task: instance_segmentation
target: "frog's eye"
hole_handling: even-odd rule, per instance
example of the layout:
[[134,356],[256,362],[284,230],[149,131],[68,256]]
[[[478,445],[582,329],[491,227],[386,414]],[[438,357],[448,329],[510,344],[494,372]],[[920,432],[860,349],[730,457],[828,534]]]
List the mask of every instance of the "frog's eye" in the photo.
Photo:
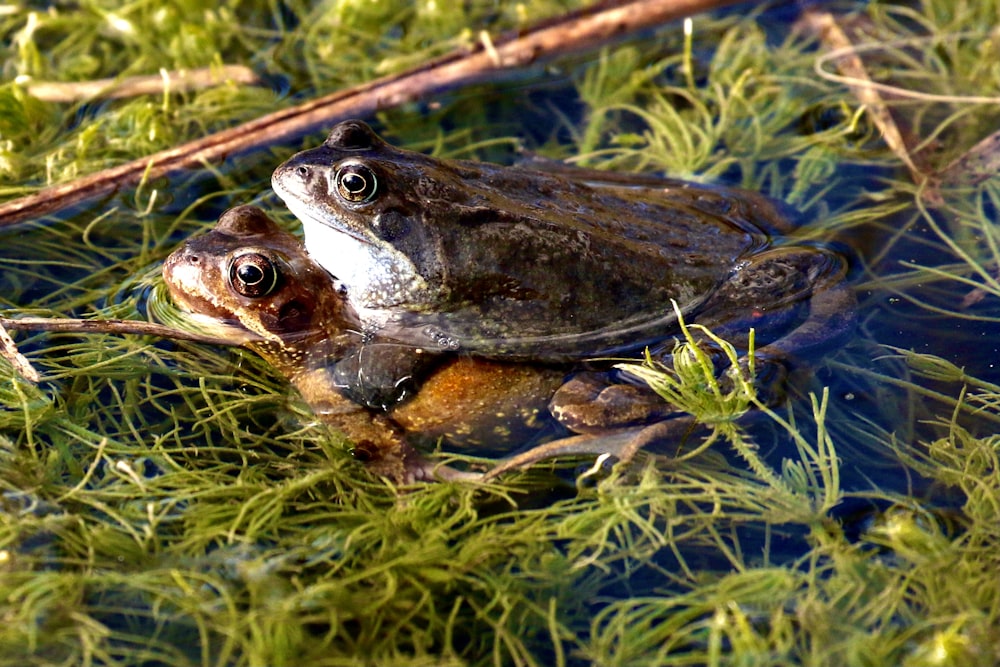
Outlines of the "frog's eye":
[[241,295],[250,298],[261,298],[269,295],[278,287],[280,280],[280,274],[272,259],[258,253],[247,253],[234,257],[231,261],[229,267],[229,280],[233,289]]
[[375,173],[368,167],[362,164],[352,163],[343,166],[338,169],[335,176],[335,183],[338,194],[344,199],[353,203],[360,203],[370,200],[375,194],[377,187],[377,181]]

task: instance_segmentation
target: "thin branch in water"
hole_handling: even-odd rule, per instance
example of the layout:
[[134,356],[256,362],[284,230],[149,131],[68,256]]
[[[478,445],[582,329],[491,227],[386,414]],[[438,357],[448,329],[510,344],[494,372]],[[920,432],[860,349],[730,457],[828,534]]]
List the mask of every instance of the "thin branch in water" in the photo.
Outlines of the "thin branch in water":
[[220,336],[187,331],[156,323],[136,320],[104,319],[45,318],[35,317],[9,318],[0,317],[0,326],[10,330],[23,330],[74,333],[103,333],[149,335],[178,340],[197,342],[214,345],[235,346],[263,340],[258,334],[234,326],[225,336]]
[[39,217],[95,197],[138,184],[142,179],[155,179],[177,170],[219,163],[231,155],[269,147],[301,137],[317,129],[347,118],[370,115],[376,111],[396,107],[441,91],[513,74],[522,68],[571,53],[587,50],[638,31],[654,27],[679,18],[733,4],[737,0],[632,0],[628,2],[604,3],[550,20],[510,37],[493,41],[481,40],[477,50],[461,49],[401,73],[384,77],[295,106],[179,146],[63,184],[46,188],[36,193],[0,204],[0,227]]
[[20,330],[70,333],[127,334],[150,335],[168,339],[189,341],[212,345],[231,346],[239,346],[249,342],[262,340],[258,335],[246,330],[234,327],[231,334],[219,336],[181,330],[157,323],[133,320],[110,319],[106,320],[89,320],[65,318],[40,318],[36,317],[10,318],[0,317],[0,356],[8,360],[22,377],[36,383],[40,381],[40,374],[18,350],[7,330]]
[[890,96],[932,102],[1000,105],[1000,96],[939,94],[920,91],[895,85],[860,79],[851,76],[835,74],[826,70],[825,65],[830,62],[837,61],[847,56],[859,56],[864,53],[908,46],[920,46],[927,49],[929,43],[936,43],[946,38],[952,40],[976,36],[982,37],[983,33],[965,32],[942,35],[892,40],[876,43],[854,44],[846,40],[845,45],[818,57],[814,65],[814,70],[824,79],[846,85],[863,85],[867,88],[889,94]]
[[[895,40],[884,43],[866,44],[852,44],[830,15],[809,14],[808,19],[811,28],[820,31],[823,38],[834,50],[819,57],[815,64],[815,71],[825,79],[869,91],[872,101],[877,101],[877,90],[897,97],[933,102],[996,105],[1000,104],[1000,96],[962,95],[945,95],[928,93],[871,81],[865,73],[859,57],[862,53],[894,47],[920,45],[939,40],[940,36]],[[936,183],[975,186],[995,176],[1000,168],[1000,130],[983,139],[965,153],[934,174],[935,181],[925,195],[932,199],[938,197],[935,187]],[[888,132],[880,124],[881,112],[874,114],[874,121],[882,129],[887,142],[913,172],[914,167],[905,148],[897,150],[893,142],[902,141],[901,135],[890,128]],[[829,62],[837,62],[846,75],[839,75],[826,71],[823,67]],[[965,32],[946,35],[947,39],[958,39],[981,36],[983,33]],[[860,101],[868,103],[868,99],[859,94]]]

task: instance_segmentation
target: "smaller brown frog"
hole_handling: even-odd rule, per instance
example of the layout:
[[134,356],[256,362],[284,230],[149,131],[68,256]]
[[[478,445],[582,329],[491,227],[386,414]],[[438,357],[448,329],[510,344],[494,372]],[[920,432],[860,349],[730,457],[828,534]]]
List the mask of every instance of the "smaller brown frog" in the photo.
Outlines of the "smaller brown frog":
[[[430,465],[411,448],[410,443],[443,440],[462,449],[487,446],[499,452],[559,432],[547,403],[564,381],[566,369],[435,354],[436,365],[427,371],[419,392],[387,413],[362,407],[341,395],[334,370],[340,358],[355,351],[360,336],[357,320],[331,276],[309,258],[298,238],[282,230],[257,207],[241,206],[226,211],[212,231],[192,239],[168,257],[163,266],[163,276],[175,303],[215,330],[253,332],[260,338],[247,344],[287,377],[319,416],[339,427],[374,471],[404,481],[461,475],[450,469]],[[608,439],[599,424],[594,434],[566,438],[549,443],[518,460],[520,465],[563,454],[604,454],[606,442],[615,454],[634,435],[627,430]],[[361,353],[391,355],[397,343],[368,341]],[[567,405],[561,412],[579,422],[596,413]],[[642,410],[643,420],[657,411]],[[635,390],[626,388],[630,401]],[[363,358],[356,368],[366,368]],[[588,393],[580,402],[592,401]]]

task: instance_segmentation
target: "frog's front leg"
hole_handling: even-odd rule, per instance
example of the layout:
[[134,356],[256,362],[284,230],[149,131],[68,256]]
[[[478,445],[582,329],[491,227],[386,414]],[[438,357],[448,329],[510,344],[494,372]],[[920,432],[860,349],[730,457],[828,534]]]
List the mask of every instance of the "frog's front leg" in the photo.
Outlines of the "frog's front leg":
[[366,467],[372,473],[390,478],[397,483],[406,484],[418,481],[451,480],[476,480],[482,474],[460,471],[429,460],[412,446],[398,424],[381,411],[373,411],[351,400],[335,389],[331,381],[333,370],[328,366],[320,366],[290,375],[290,379],[316,415],[323,421],[341,431],[352,444],[352,456]]
[[403,344],[379,341],[362,344],[345,352],[335,365],[332,372],[333,383],[343,394],[358,404],[384,412],[405,401],[416,393],[422,378],[440,359],[442,355],[429,353],[420,348]]

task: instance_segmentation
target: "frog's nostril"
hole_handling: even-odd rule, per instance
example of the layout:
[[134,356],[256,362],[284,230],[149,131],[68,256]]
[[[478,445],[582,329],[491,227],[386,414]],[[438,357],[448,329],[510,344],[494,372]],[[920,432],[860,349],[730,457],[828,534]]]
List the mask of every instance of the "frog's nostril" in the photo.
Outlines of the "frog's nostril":
[[304,165],[301,165],[296,168],[296,172],[299,177],[306,178],[310,173],[310,168]]

